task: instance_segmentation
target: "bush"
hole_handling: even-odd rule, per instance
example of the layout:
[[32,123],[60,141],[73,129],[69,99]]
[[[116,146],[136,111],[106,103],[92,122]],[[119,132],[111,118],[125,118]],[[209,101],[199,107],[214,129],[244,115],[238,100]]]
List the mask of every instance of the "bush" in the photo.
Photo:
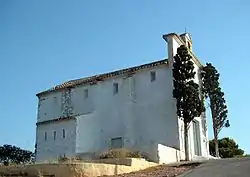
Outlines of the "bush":
[[9,166],[11,164],[7,161],[5,161],[3,162],[4,166]]
[[68,162],[70,159],[68,157],[64,156],[59,156],[58,161],[59,163]]
[[136,158],[143,158],[143,154],[142,156],[141,152],[137,151],[133,152],[128,152],[127,157]]
[[133,152],[132,150],[132,152],[125,149],[112,149],[114,150],[110,150],[101,154],[99,157],[100,159],[115,158],[143,158],[143,155],[138,151]]
[[66,156],[59,156],[58,158],[58,162],[61,163],[69,163],[74,162],[80,160],[79,157],[75,156],[68,157]]

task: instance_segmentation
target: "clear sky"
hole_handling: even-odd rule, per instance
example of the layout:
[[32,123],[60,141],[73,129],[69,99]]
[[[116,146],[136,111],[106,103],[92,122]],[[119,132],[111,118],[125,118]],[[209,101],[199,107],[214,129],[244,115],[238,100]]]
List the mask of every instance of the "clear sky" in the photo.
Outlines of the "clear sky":
[[[249,93],[250,87],[249,78],[250,52],[250,10],[250,0],[217,0],[203,1],[193,0],[185,1],[177,0],[173,1],[161,0],[78,0],[71,1],[57,0],[44,0],[36,1],[32,0],[18,1],[0,0],[0,74],[1,78],[0,87],[1,92],[0,111],[0,144],[13,144],[29,150],[34,150],[37,103],[36,93],[68,80],[149,62],[167,57],[166,44],[161,35],[172,32],[182,33],[186,30],[191,33],[193,42],[193,50],[202,63],[211,62],[215,65],[221,74],[221,85],[224,91],[229,110],[228,116],[231,123],[231,127],[222,131],[220,137],[228,136],[234,138],[241,148],[250,154],[250,143],[249,139],[250,131],[249,103],[250,97]],[[209,137],[212,137],[211,121],[209,121]]]

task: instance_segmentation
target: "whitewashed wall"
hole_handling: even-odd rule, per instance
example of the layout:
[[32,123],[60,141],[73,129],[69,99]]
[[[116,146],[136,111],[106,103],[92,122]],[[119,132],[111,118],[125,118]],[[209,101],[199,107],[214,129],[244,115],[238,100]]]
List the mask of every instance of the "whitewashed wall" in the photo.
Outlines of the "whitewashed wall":
[[[78,106],[74,107],[74,113],[80,113],[81,115],[77,117],[77,134],[76,149],[77,153],[81,153],[90,152],[109,149],[110,145],[110,139],[117,137],[123,137],[126,142],[126,132],[127,125],[126,121],[131,117],[129,107],[130,109],[129,103],[130,105],[128,90],[129,82],[129,78],[123,77],[118,77],[113,79],[93,85],[89,88],[90,92],[88,102],[94,105],[90,109],[88,103],[84,103],[83,99],[79,99],[79,95],[83,92],[85,86],[77,88],[73,92],[73,104]],[[119,86],[117,94],[113,95],[113,83],[118,83]],[[96,139],[88,145],[83,144],[87,142],[81,141],[84,139]],[[82,112],[83,109],[87,109],[87,106],[89,111]],[[82,104],[82,108],[78,107]]]
[[[110,148],[110,138],[122,137],[124,141],[124,147],[131,149],[143,150],[149,153],[157,154],[157,148],[154,144],[158,143],[174,147],[179,148],[177,121],[173,108],[173,104],[169,100],[172,96],[172,90],[168,88],[170,83],[167,77],[169,74],[168,66],[166,66],[150,70],[139,72],[131,77],[119,77],[100,83],[91,87],[91,92],[94,93],[89,95],[89,102],[93,103],[93,107],[87,114],[77,117],[77,131],[76,148],[77,153],[81,153],[97,151],[103,151]],[[81,105],[84,107],[83,99],[79,99],[82,91],[84,87],[80,87],[71,92],[73,93],[72,98],[77,98],[72,102],[76,105]],[[119,84],[119,90],[117,94],[113,96],[113,83],[115,82]],[[156,80],[151,83],[150,74],[151,70],[156,72]],[[88,145],[84,144],[89,141]],[[86,142],[82,140],[88,140]]]
[[171,79],[169,78],[170,74],[169,67],[161,67],[151,71],[156,71],[156,80],[153,82],[150,81],[150,73],[147,74],[141,73],[135,76],[136,81],[136,89],[135,118],[136,116],[135,122],[137,142],[136,147],[143,151],[147,152],[151,154],[151,158],[157,159],[158,143],[167,146],[174,147],[179,149],[178,126],[177,120],[172,99]]
[[100,131],[98,123],[94,114],[85,114],[87,115],[83,115],[77,116],[77,120],[76,133],[77,134],[76,139],[76,147],[75,152],[78,153],[87,153],[94,152],[99,149],[98,148],[100,144]]
[[[76,121],[74,120],[68,120],[62,122],[46,124],[37,126],[36,134],[37,152],[36,161],[42,161],[56,159],[59,157],[57,156],[64,155],[71,156],[75,154],[75,150],[76,128]],[[65,138],[63,138],[63,128],[65,131]],[[54,141],[54,138],[54,131],[56,131],[56,137]],[[47,138],[45,141],[45,131],[47,134]]]
[[40,122],[48,120],[55,119],[61,116],[62,112],[61,105],[61,101],[62,93],[60,92],[55,92],[42,97],[39,99],[38,108],[38,113],[37,118],[38,122]]

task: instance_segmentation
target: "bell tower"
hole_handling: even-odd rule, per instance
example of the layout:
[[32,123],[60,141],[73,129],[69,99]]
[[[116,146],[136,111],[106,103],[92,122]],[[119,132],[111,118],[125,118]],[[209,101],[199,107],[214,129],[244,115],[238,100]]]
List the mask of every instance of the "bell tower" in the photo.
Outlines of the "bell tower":
[[192,51],[192,42],[191,37],[189,33],[185,33],[180,35],[181,39],[182,39],[189,50]]

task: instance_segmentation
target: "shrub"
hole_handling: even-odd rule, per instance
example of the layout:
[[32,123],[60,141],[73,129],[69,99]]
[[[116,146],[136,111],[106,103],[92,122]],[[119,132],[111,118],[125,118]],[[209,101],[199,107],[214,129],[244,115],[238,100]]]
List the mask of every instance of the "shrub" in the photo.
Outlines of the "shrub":
[[70,159],[68,157],[64,156],[59,156],[58,161],[59,163],[68,162]]
[[58,158],[58,162],[61,163],[70,163],[80,160],[79,157],[75,156],[68,157],[66,156],[59,156]]
[[125,149],[113,149],[111,150],[110,150],[101,154],[100,154],[99,158],[101,159],[114,158],[127,158],[125,157],[132,158],[143,158],[143,155],[138,151],[129,151]]
[[143,154],[141,152],[137,151],[133,152],[128,152],[127,157],[136,158],[143,158]]
[[5,161],[3,162],[4,166],[9,166],[11,164],[7,161]]

